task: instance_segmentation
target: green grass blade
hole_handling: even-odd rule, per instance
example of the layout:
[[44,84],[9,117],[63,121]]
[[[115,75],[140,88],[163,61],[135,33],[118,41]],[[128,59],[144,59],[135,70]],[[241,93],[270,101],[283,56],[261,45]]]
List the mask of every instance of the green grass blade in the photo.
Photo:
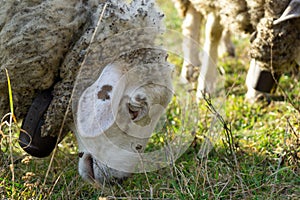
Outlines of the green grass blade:
[[8,72],[7,68],[6,70],[5,68],[7,79],[8,87],[9,97],[10,111],[14,121],[16,121],[15,119],[14,112],[13,99],[12,94],[11,83],[10,78]]

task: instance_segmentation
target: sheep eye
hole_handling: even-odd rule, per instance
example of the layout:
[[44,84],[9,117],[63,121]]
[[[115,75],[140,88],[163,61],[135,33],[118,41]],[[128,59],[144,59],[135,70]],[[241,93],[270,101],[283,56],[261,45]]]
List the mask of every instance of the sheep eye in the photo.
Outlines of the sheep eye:
[[84,152],[79,152],[78,155],[79,158],[82,158],[84,154]]

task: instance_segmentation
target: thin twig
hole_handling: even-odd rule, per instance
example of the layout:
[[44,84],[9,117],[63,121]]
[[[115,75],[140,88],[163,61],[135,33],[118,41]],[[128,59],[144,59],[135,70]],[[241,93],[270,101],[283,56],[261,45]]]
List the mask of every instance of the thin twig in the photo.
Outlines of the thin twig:
[[12,127],[12,123],[13,119],[12,114],[13,116],[12,112],[10,115],[9,122],[9,145],[10,143],[9,148],[10,152],[11,164],[9,165],[12,175],[12,194],[11,198],[14,199],[15,191],[15,184],[14,186],[15,181],[14,166],[14,161],[12,151],[13,153],[12,142],[13,144]]
[[218,120],[223,126],[223,128],[225,131],[226,140],[227,146],[228,146],[230,151],[230,155],[234,157],[233,158],[235,166],[237,172],[237,176],[240,182],[241,188],[243,192],[244,199],[246,199],[246,194],[244,186],[243,181],[240,170],[237,157],[236,155],[236,151],[234,139],[232,132],[231,127],[229,127],[227,123],[221,115],[215,108],[212,103],[211,99],[209,95],[203,95],[205,101],[206,101],[208,109],[212,112],[212,113]]
[[[272,184],[271,196],[270,194],[270,199],[273,199],[273,195],[275,191],[275,186],[278,179],[278,173],[280,169],[280,168],[284,155],[285,148],[283,148],[283,149],[278,160],[277,169],[275,173],[274,182],[273,186]],[[288,146],[286,144],[286,139],[288,132],[289,125],[287,122],[287,124],[284,136],[284,146]]]

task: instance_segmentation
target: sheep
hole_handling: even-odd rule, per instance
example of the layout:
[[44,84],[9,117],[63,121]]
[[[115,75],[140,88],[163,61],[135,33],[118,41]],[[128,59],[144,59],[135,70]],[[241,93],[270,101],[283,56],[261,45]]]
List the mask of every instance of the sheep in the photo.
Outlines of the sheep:
[[11,80],[15,113],[18,119],[23,119],[22,128],[20,135],[20,144],[25,151],[37,157],[44,157],[49,155],[57,142],[61,141],[66,134],[72,130],[75,134],[78,142],[79,156],[79,173],[83,179],[93,183],[100,184],[115,178],[121,179],[130,175],[138,164],[137,156],[142,152],[160,116],[172,98],[172,88],[171,79],[172,65],[167,62],[167,52],[155,44],[155,40],[163,31],[162,19],[163,15],[157,8],[153,0],[134,0],[129,4],[120,0],[92,0],[86,1],[68,0],[64,1],[52,0],[1,1],[0,18],[0,67],[0,116],[9,112],[6,77],[3,71],[7,69]]
[[[247,33],[252,34],[250,54],[251,59],[250,66],[246,80],[248,91],[245,98],[250,102],[254,102],[262,96],[267,96],[271,93],[280,77],[283,72],[288,70],[296,64],[299,60],[300,41],[299,36],[300,25],[299,21],[300,11],[299,6],[300,0],[286,0],[282,1],[276,0],[244,0],[240,1],[234,0],[209,1],[195,0],[173,0],[182,13],[186,12],[190,15],[189,18],[194,19],[195,27],[199,26],[196,21],[200,15],[206,16],[206,32],[204,48],[204,53],[202,59],[202,66],[198,80],[197,97],[201,98],[204,93],[213,93],[216,89],[216,83],[217,71],[215,65],[218,55],[217,47],[221,37],[221,33],[224,29],[236,33]],[[183,30],[183,32],[193,32],[189,35],[197,35],[192,25],[183,25],[182,28],[190,30]],[[197,66],[199,62],[195,62],[193,56],[189,55],[188,61]]]
[[[180,78],[183,83],[191,82],[195,82],[197,80],[197,76],[201,62],[199,58],[199,48],[198,43],[200,39],[200,29],[204,20],[204,17],[202,13],[197,11],[190,3],[188,0],[172,0],[180,16],[184,18],[182,26],[182,30],[183,38],[182,46],[184,57]],[[222,35],[221,42],[218,48],[219,55],[224,55],[228,54],[230,56],[235,57],[235,48],[231,40],[231,34],[229,30],[224,30]]]

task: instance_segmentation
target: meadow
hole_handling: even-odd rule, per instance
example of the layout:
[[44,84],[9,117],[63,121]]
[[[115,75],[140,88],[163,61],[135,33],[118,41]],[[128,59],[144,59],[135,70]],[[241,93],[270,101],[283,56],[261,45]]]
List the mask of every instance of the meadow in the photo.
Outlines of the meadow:
[[[284,97],[282,101],[262,102],[252,105],[244,101],[245,94],[247,89],[244,83],[249,63],[248,51],[249,47],[248,36],[234,35],[233,40],[236,47],[236,54],[234,58],[226,56],[222,57],[217,64],[219,70],[226,73],[222,76],[225,81],[222,89],[223,95],[214,100],[206,99],[197,104],[195,98],[195,84],[181,84],[175,81],[175,95],[166,112],[163,125],[150,139],[147,151],[151,151],[171,143],[182,142],[175,139],[183,135],[187,136],[187,146],[182,145],[182,154],[177,160],[173,160],[165,167],[155,171],[132,175],[121,183],[107,184],[97,187],[83,181],[79,175],[77,167],[78,161],[77,145],[75,136],[71,133],[59,144],[53,155],[43,159],[34,158],[23,152],[18,144],[19,124],[2,121],[1,125],[0,140],[0,199],[147,199],[283,199],[299,199],[300,195],[300,74],[299,69],[283,75],[279,83],[276,95]],[[180,32],[182,19],[178,15],[170,0],[166,1],[158,0],[166,16],[165,22],[168,29]],[[178,78],[183,59],[179,56],[171,53],[168,60],[175,65],[174,80]],[[171,38],[174,43],[178,42],[175,38]]]

